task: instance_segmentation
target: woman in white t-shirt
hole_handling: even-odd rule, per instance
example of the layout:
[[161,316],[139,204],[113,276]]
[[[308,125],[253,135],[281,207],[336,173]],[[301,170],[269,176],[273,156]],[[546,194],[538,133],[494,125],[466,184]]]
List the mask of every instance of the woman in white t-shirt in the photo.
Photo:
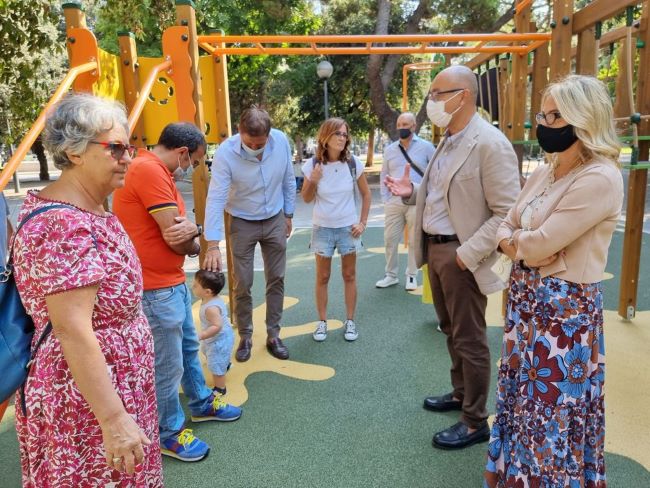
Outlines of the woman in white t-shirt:
[[[315,157],[303,165],[302,170],[305,178],[302,193],[305,203],[314,201],[313,218],[313,228],[311,246],[315,254],[316,264],[316,277],[315,296],[319,322],[313,334],[314,340],[321,342],[327,338],[327,318],[328,284],[331,272],[331,264],[334,250],[338,249],[342,262],[342,274],[347,315],[344,328],[344,338],[348,341],[356,341],[358,334],[354,318],[357,294],[356,281],[356,253],[361,247],[361,234],[365,231],[370,205],[371,195],[361,162],[349,152],[350,137],[347,123],[342,118],[330,118],[321,125],[317,135],[318,145]],[[356,186],[358,186],[361,203],[361,215],[359,219],[356,207]]]

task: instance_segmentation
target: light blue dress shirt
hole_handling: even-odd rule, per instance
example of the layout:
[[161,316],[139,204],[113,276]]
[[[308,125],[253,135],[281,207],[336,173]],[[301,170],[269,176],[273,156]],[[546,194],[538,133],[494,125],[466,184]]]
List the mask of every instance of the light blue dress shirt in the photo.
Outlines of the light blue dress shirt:
[[[399,139],[386,147],[383,157],[383,163],[380,178],[380,190],[383,204],[390,203],[401,204],[402,202],[400,197],[392,195],[384,183],[384,178],[389,175],[394,178],[402,178],[404,171],[404,167],[408,164],[402,152],[399,147]],[[434,153],[435,149],[433,144],[414,134],[407,150],[407,154],[423,173]],[[422,177],[415,171],[411,167],[410,176],[411,181],[418,184],[422,181]]]
[[205,235],[206,240],[222,240],[224,236],[223,210],[233,216],[248,220],[263,220],[274,216],[282,210],[286,215],[293,215],[296,195],[296,184],[292,164],[291,150],[286,134],[276,129],[271,130],[261,161],[242,150],[240,135],[234,135],[221,144],[216,152],[212,166],[212,174],[206,202]]

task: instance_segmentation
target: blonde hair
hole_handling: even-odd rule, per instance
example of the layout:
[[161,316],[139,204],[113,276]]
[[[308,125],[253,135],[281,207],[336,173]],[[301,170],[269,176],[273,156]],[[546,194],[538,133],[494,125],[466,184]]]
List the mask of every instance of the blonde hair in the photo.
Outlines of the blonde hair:
[[595,77],[582,75],[569,75],[554,82],[547,86],[543,93],[542,104],[549,96],[553,99],[563,119],[574,127],[575,133],[583,146],[583,155],[587,161],[597,156],[601,156],[618,164],[621,146],[617,136],[614,124],[612,103],[605,84]]
[[351,160],[350,157],[349,146],[350,142],[349,127],[347,123],[341,118],[329,118],[319,128],[317,135],[318,146],[316,152],[316,160],[320,162],[327,162],[327,142],[332,135],[337,131],[338,131],[341,125],[345,125],[348,136],[344,147],[338,159],[343,162],[347,162]]

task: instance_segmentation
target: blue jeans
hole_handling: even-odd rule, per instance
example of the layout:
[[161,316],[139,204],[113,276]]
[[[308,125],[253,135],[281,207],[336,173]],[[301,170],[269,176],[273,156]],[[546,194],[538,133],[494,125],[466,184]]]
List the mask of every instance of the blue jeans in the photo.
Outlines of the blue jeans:
[[363,246],[360,238],[354,238],[352,235],[352,225],[338,228],[322,227],[314,224],[312,231],[312,237],[310,246],[314,253],[326,258],[332,258],[336,248],[341,256],[359,252]]
[[182,283],[177,286],[145,291],[143,295],[143,309],[152,331],[155,351],[155,376],[160,436],[161,442],[173,436],[183,429],[185,418],[178,393],[180,384],[189,400],[188,406],[192,415],[199,415],[210,406],[212,399],[212,392],[206,385],[198,354],[199,348],[198,337],[194,326],[191,308],[191,296],[186,284]]

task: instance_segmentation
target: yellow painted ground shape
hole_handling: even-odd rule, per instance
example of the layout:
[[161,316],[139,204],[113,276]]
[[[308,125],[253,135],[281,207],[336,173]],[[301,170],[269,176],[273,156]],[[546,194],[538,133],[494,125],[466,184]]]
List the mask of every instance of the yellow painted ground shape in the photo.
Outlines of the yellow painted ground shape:
[[[650,471],[650,450],[642,447],[647,444],[647,434],[650,430],[650,419],[647,413],[647,407],[650,403],[650,356],[647,351],[650,340],[650,311],[637,312],[636,317],[631,321],[625,321],[614,311],[604,310],[604,318],[605,348],[606,352],[605,401],[606,423],[605,448],[607,452],[631,458]],[[501,314],[502,294],[498,292],[489,296],[486,317],[488,325],[492,327],[503,327],[503,318]],[[613,275],[606,273],[604,279],[611,279]],[[491,415],[490,422],[495,419]]]
[[[254,329],[252,339],[253,344],[250,359],[242,363],[235,361],[235,352],[240,339],[235,329],[235,343],[231,359],[232,365],[226,376],[227,394],[224,399],[229,403],[239,406],[245,403],[248,399],[248,391],[245,385],[246,377],[259,372],[272,372],[300,380],[321,381],[326,380],[334,376],[335,370],[331,367],[289,360],[278,360],[269,353],[266,348],[266,327],[265,323],[266,305],[263,304],[253,309],[253,319]],[[282,326],[280,337],[283,339],[300,335],[311,334],[315,329],[317,322],[312,322],[306,324],[294,326]],[[212,376],[207,366],[205,357],[200,354],[204,375],[209,386],[213,387]],[[200,329],[199,311],[200,307],[200,300],[193,304],[193,314],[196,327]],[[284,297],[284,311],[294,306],[300,301],[293,297]],[[341,321],[328,319],[328,331],[339,329],[343,326]]]

